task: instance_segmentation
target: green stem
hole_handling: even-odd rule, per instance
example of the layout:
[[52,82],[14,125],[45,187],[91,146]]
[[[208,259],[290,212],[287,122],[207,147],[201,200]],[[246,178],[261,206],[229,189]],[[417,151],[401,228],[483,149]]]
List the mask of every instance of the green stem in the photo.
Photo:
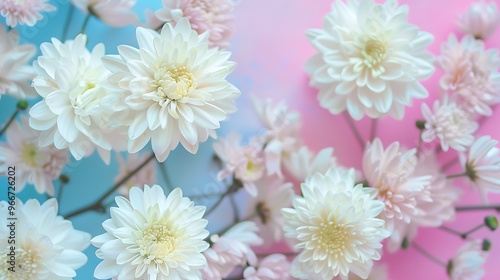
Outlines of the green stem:
[[80,33],[84,34],[85,32],[85,30],[89,21],[89,20],[92,15],[89,11],[89,14],[86,15],[84,22],[80,31]]
[[455,178],[468,176],[469,175],[465,172],[461,173],[449,175],[446,176],[446,179],[451,179]]
[[437,258],[425,250],[415,242],[412,242],[412,245],[410,245],[420,253],[430,260],[439,265],[445,267],[447,267],[447,264]]
[[457,156],[455,157],[451,160],[444,164],[441,168],[441,170],[442,172],[446,171],[454,165],[459,162],[459,157]]
[[167,166],[166,165],[166,161],[165,161],[161,163],[158,163],[160,168],[160,171],[165,182],[166,186],[166,188],[170,191],[174,190],[173,189],[173,185],[170,179],[170,176],[168,176]]
[[417,157],[419,157],[422,151],[422,147],[423,141],[422,137],[423,131],[424,130],[420,130],[418,139],[417,152],[416,150]]
[[496,204],[498,205],[477,205],[463,206],[459,206],[454,209],[458,212],[461,211],[466,211],[485,210],[495,210],[499,212],[500,212],[500,204]]
[[74,11],[74,5],[70,4],[70,7],[69,7],[65,23],[63,31],[61,38],[61,41],[64,43],[67,37],[68,32],[70,24],[70,21],[73,15]]
[[484,227],[485,225],[486,224],[482,223],[481,224],[463,233],[463,234],[465,237],[464,239],[470,234]]
[[234,222],[235,224],[239,222],[239,213],[234,196],[234,193],[233,193],[229,195],[229,197],[233,211],[234,215]]
[[359,131],[356,127],[354,122],[352,118],[346,110],[343,114],[345,119],[346,119],[347,123],[354,135],[358,143],[362,150],[364,150],[365,146],[365,142],[362,137]]
[[464,238],[462,233],[455,230],[447,227],[446,226],[442,226],[438,228],[446,232],[450,233],[454,235],[456,235],[464,239],[466,239]]
[[8,128],[14,120],[19,112],[22,111],[18,108],[16,108],[16,110],[11,116],[6,124],[2,129],[0,132],[0,136],[3,135],[3,134]]

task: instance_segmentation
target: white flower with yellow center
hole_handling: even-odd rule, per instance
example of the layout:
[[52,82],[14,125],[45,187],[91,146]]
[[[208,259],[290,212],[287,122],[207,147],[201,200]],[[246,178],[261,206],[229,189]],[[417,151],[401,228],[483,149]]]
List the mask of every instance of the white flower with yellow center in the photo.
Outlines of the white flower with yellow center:
[[404,107],[412,104],[412,98],[424,98],[428,96],[427,90],[418,82],[429,77],[433,72],[432,55],[424,49],[432,42],[433,38],[431,34],[422,31],[407,22],[408,10],[407,6],[398,6],[396,0],[389,0],[382,4],[377,4],[372,0],[349,0],[345,3],[337,0],[324,21],[324,29],[314,29],[307,32],[308,39],[319,52],[306,63],[305,67],[311,78],[311,85],[319,89],[319,99],[321,106],[329,110],[333,114],[338,114],[347,110],[354,119],[360,120],[365,114],[372,118],[378,118],[388,114],[400,120],[404,114]]
[[118,46],[120,56],[109,56],[104,59],[105,65],[114,73],[110,78],[110,82],[118,89],[123,91],[121,95],[117,96],[116,103],[123,104],[129,111],[124,123],[130,125],[128,131],[129,141],[128,150],[132,153],[139,151],[151,140],[153,150],[158,160],[164,162],[170,152],[180,143],[191,153],[196,153],[200,142],[207,140],[209,136],[215,136],[215,129],[219,128],[220,122],[236,109],[234,101],[240,94],[239,90],[226,80],[236,64],[228,60],[231,53],[208,48],[207,33],[199,35],[190,26],[186,18],[179,20],[174,29],[170,24],[165,24],[160,35],[153,30],[137,27],[138,49],[127,46]]
[[285,236],[296,241],[295,249],[302,250],[292,263],[291,276],[302,279],[331,279],[336,276],[347,279],[350,271],[363,278],[367,278],[374,261],[381,259],[380,250],[382,246],[381,241],[390,235],[384,228],[384,221],[376,217],[384,210],[384,205],[381,201],[375,200],[376,192],[370,188],[364,188],[361,184],[355,185],[355,170],[344,171],[336,169],[330,169],[325,174],[317,173],[307,179],[301,186],[302,197],[296,196],[293,201],[294,209],[286,208],[282,210],[285,223]]
[[208,236],[208,231],[204,229],[208,221],[202,218],[206,208],[202,206],[193,206],[193,202],[187,198],[182,196],[182,191],[178,188],[174,190],[166,197],[161,187],[157,185],[150,187],[146,185],[143,190],[137,187],[130,189],[129,199],[120,196],[115,199],[118,207],[111,207],[111,218],[103,222],[103,226],[107,232],[92,239],[92,244],[99,248],[95,254],[103,260],[96,268],[94,276],[99,279],[113,278],[118,279],[200,279],[201,275],[200,269],[206,264],[206,260],[202,253],[210,246],[203,239]]

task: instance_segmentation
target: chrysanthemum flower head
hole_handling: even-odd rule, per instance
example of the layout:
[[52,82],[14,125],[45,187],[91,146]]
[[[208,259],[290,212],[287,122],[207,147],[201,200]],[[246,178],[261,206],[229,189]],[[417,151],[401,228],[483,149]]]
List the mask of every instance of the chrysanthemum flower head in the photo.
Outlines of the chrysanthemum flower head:
[[451,279],[452,280],[477,280],[481,279],[484,274],[484,270],[483,266],[486,260],[488,253],[482,250],[482,241],[475,239],[473,240],[469,240],[463,245],[459,249],[454,256],[450,261],[448,265],[448,273]]
[[319,99],[321,106],[327,109],[333,114],[338,114],[347,110],[353,118],[359,120],[365,115],[375,119],[388,114],[398,119],[403,118],[405,106],[411,105],[413,98],[424,98],[428,96],[427,90],[418,82],[427,78],[433,73],[432,55],[424,49],[432,42],[433,38],[431,34],[422,31],[407,22],[408,10],[407,6],[398,6],[396,0],[389,0],[382,4],[376,4],[374,0],[349,0],[345,3],[339,0],[332,5],[332,11],[324,18],[324,29],[309,30],[307,34],[309,41],[319,51],[304,65],[311,78],[311,85],[319,90]]
[[323,149],[316,154],[314,154],[307,146],[303,146],[297,151],[291,152],[288,157],[284,159],[284,164],[290,174],[296,179],[301,182],[306,178],[318,172],[323,173],[329,169],[337,166],[336,159],[333,155],[333,148],[327,148]]
[[464,33],[469,34],[473,36],[477,39],[486,39],[493,34],[500,23],[500,13],[495,3],[491,2],[488,3],[483,0],[476,2],[472,3],[467,11],[460,16],[457,25]]
[[49,0],[2,0],[0,3],[0,14],[6,18],[6,24],[12,27],[17,27],[17,24],[30,26],[34,26],[36,22],[42,19],[43,17],[41,13],[46,12],[55,11],[57,8],[47,3]]
[[135,186],[130,190],[129,199],[120,196],[115,199],[118,207],[111,207],[111,218],[103,222],[106,233],[92,238],[92,244],[99,248],[95,254],[103,260],[96,268],[94,276],[99,279],[114,278],[119,279],[200,279],[201,275],[200,270],[207,262],[202,253],[208,248],[208,243],[203,240],[208,236],[208,232],[205,228],[208,222],[202,217],[205,211],[205,206],[193,206],[193,202],[182,195],[182,191],[178,188],[173,190],[166,198],[161,186],[155,185],[151,187],[145,185],[143,190]]
[[74,5],[81,10],[86,13],[90,13],[98,18],[105,23],[111,26],[118,27],[125,26],[129,24],[137,24],[138,20],[137,16],[132,9],[136,3],[136,0],[70,0]]

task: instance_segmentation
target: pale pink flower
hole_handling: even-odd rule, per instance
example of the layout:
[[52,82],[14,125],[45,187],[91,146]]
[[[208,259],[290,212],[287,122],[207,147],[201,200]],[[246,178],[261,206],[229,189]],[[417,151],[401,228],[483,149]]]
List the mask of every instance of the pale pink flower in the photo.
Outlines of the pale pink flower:
[[188,18],[191,24],[192,28],[200,34],[209,31],[209,42],[211,47],[227,48],[229,45],[229,40],[232,34],[233,14],[234,4],[232,0],[162,0],[163,7],[156,12],[156,17],[164,22],[168,22],[175,25],[182,17]]
[[445,90],[453,92],[458,97],[457,100],[467,110],[472,113],[476,113],[482,115],[491,115],[492,113],[490,106],[500,101],[500,75],[499,71],[500,63],[500,59],[498,49],[493,49],[485,50],[483,41],[475,40],[471,35],[464,36],[460,43],[454,35],[450,35],[447,43],[442,45],[441,54],[436,60],[436,64],[439,68],[443,69],[445,73],[439,82],[440,86]]
[[459,249],[455,254],[448,265],[448,273],[451,279],[452,280],[477,280],[481,279],[484,274],[484,270],[483,266],[486,260],[488,253],[482,250],[482,241],[477,239],[473,240],[469,240],[463,245]]
[[487,3],[483,0],[479,2],[475,2],[470,5],[468,10],[460,16],[457,25],[464,33],[469,34],[475,37],[475,38],[485,40],[493,34],[500,23],[500,13],[495,3],[493,2]]
[[46,12],[55,11],[56,7],[46,3],[49,0],[2,0],[0,3],[0,14],[6,18],[6,22],[8,26],[15,27],[19,24],[21,25],[34,26],[36,22],[42,19],[43,17],[41,13]]
[[[388,273],[387,265],[375,264],[371,270],[369,275],[368,278],[362,278],[352,273],[349,274],[348,280],[389,280]],[[338,277],[333,280],[338,280],[342,278]]]
[[7,31],[4,26],[0,23],[0,52],[0,99],[3,94],[8,94],[18,99],[33,98],[37,96],[36,92],[30,85],[31,81],[35,76],[35,70],[28,64],[36,52],[36,46],[29,44],[19,44],[19,33],[15,30]]
[[288,157],[284,161],[284,165],[290,174],[296,179],[301,182],[305,180],[306,177],[308,177],[317,172],[323,173],[326,172],[329,168],[337,166],[336,158],[333,155],[333,148],[327,148],[323,149],[316,154],[310,150],[307,146],[302,146],[299,150],[291,152]]
[[[154,185],[156,182],[156,165],[154,161],[151,161],[142,168],[117,189],[117,192],[126,198],[128,198],[129,192],[132,187],[137,186],[141,188],[145,185]],[[118,182],[122,179],[129,174],[147,159],[149,153],[144,153],[139,156],[139,153],[133,154],[129,154],[125,160],[120,153],[116,153],[116,156],[119,168],[118,174],[115,177],[114,181]]]
[[6,133],[7,142],[0,142],[0,175],[7,175],[9,165],[16,167],[16,191],[22,191],[27,184],[33,184],[37,192],[41,194],[46,193],[52,197],[54,194],[54,186],[53,181],[59,177],[63,168],[69,161],[67,154],[67,150],[61,150],[56,148],[52,145],[41,147],[38,144],[38,139],[41,133],[29,127],[27,117],[23,116],[20,123],[16,121],[11,124]]
[[243,278],[246,280],[285,280],[292,279],[289,273],[290,267],[290,263],[287,259],[285,255],[281,254],[271,254],[260,260],[256,267],[252,266],[246,267],[243,273]]
[[442,148],[446,152],[450,147],[458,151],[465,151],[466,147],[471,145],[475,139],[473,135],[479,127],[478,123],[474,120],[472,115],[466,111],[457,103],[448,100],[447,95],[445,97],[442,101],[436,100],[433,106],[433,110],[431,110],[427,104],[423,103],[422,106],[422,114],[426,122],[425,124],[425,128],[422,134],[422,140],[425,142],[431,142],[438,138]]
[[137,16],[132,9],[136,3],[136,0],[71,0],[72,3],[79,9],[86,13],[90,13],[98,18],[105,23],[111,26],[118,27],[125,26],[129,24],[137,24],[138,20]]

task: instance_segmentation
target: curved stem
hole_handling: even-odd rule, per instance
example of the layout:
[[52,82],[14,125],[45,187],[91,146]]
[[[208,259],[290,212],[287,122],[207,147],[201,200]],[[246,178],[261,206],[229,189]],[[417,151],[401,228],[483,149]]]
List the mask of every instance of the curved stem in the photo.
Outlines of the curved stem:
[[352,118],[346,110],[343,114],[345,119],[346,119],[348,125],[352,131],[355,136],[358,143],[362,150],[364,150],[365,146],[365,142],[362,137],[354,122]]
[[85,30],[89,21],[89,20],[92,15],[92,13],[88,12],[90,13],[86,15],[84,22],[80,31],[80,33],[84,34],[85,32]]
[[420,253],[430,260],[439,265],[445,267],[447,267],[447,264],[437,258],[425,250],[420,246],[417,243],[413,242],[411,246],[415,249]]

